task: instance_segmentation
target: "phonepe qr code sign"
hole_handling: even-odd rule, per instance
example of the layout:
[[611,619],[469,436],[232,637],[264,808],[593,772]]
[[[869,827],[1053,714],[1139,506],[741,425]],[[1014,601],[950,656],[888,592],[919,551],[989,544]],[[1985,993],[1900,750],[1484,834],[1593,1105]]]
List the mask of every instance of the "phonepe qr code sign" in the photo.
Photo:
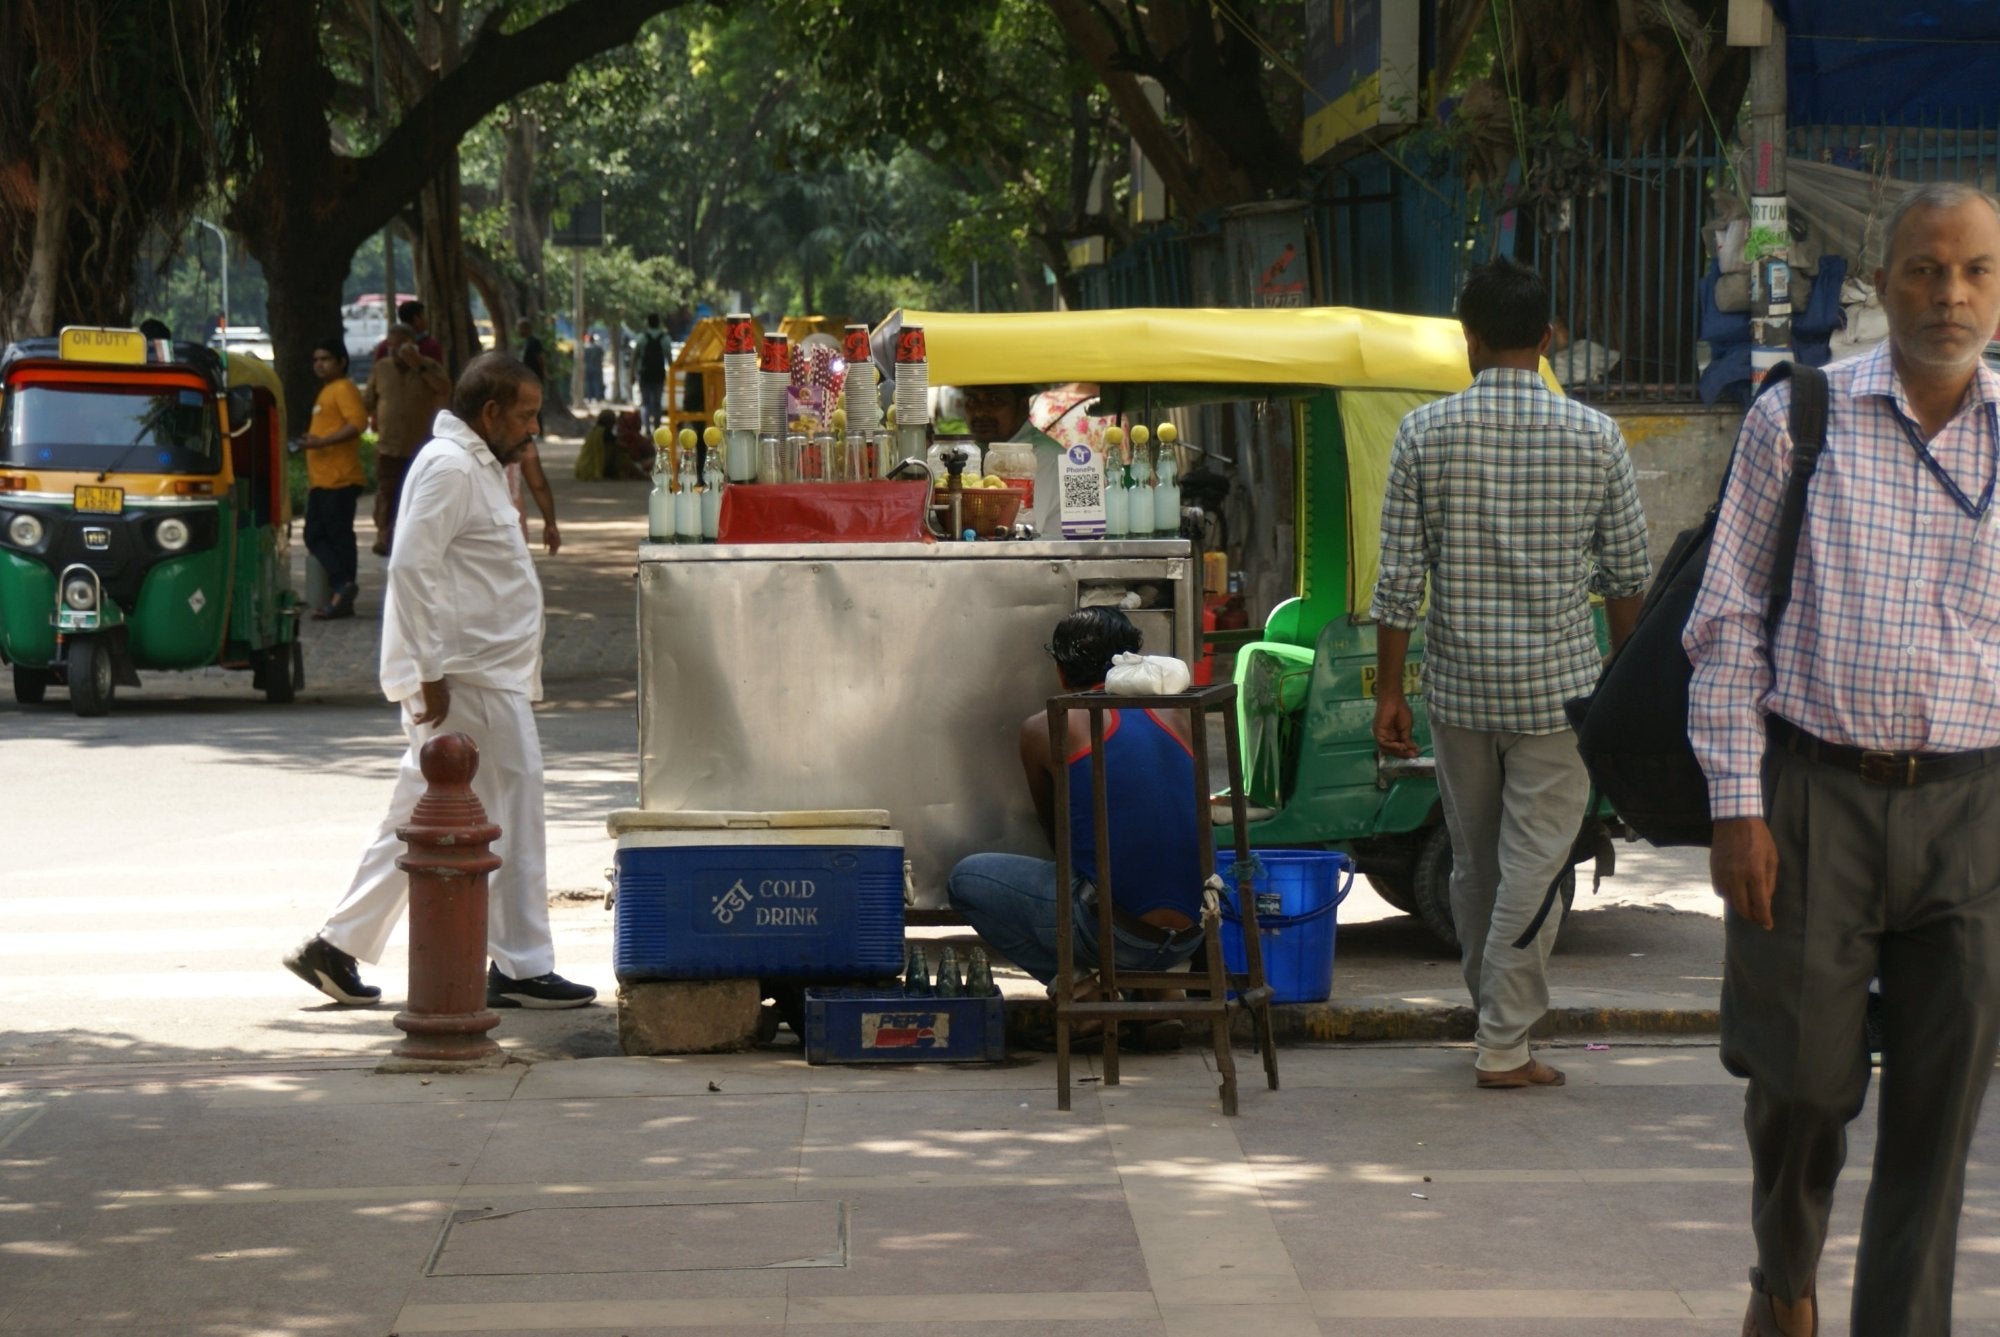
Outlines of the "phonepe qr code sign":
[[1093,475],[1080,473],[1067,476],[1063,482],[1063,505],[1065,509],[1102,507],[1103,488],[1100,480]]

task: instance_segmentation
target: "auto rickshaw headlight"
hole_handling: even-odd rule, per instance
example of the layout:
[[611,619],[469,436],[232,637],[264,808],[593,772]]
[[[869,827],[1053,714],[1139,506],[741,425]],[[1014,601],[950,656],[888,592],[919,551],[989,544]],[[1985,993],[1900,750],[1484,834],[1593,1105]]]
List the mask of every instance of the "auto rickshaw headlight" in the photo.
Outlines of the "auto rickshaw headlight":
[[170,517],[160,521],[154,531],[155,540],[162,549],[171,552],[177,552],[185,548],[190,541],[191,533],[189,526],[184,519]]
[[63,591],[64,601],[71,610],[86,612],[96,608],[97,594],[95,583],[85,579],[78,578],[66,583]]
[[17,547],[26,548],[36,548],[41,542],[45,533],[45,527],[40,519],[31,514],[17,514],[10,522],[7,529],[9,541]]

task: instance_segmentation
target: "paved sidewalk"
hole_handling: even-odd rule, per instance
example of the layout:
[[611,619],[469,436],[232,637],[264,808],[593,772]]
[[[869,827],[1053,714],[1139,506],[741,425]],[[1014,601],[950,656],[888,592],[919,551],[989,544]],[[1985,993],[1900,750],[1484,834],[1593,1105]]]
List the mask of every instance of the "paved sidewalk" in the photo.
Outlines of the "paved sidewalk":
[[[1422,1337],[1582,1333],[1735,1334],[1744,1300],[1748,1237],[1739,1091],[1706,1047],[1555,1052],[1571,1081],[1562,1091],[1476,1092],[1464,1051],[1381,1047],[1286,1050],[1281,1092],[1246,1087],[1241,1118],[1220,1118],[1203,1056],[1129,1058],[1122,1088],[1085,1079],[1071,1114],[1055,1111],[1049,1060],[983,1068],[817,1069],[763,1057],[585,1060],[462,1077],[384,1077],[356,1069],[226,1074],[105,1069],[0,1073],[0,1333],[228,1334],[665,1333],[906,1337],[943,1332],[1110,1337]],[[1975,1145],[1959,1277],[1959,1335],[2000,1333],[2000,1261],[1991,1224],[2000,1199],[2000,1140],[1989,1112]],[[1828,1337],[1845,1332],[1845,1302],[1873,1116],[1859,1122],[1822,1279]]]

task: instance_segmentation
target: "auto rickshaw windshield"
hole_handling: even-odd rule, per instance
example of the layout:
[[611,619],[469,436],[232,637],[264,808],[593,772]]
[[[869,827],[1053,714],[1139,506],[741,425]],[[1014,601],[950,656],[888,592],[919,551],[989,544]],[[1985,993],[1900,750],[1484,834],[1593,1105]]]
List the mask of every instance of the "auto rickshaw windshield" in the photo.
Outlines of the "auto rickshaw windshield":
[[0,398],[0,465],[55,470],[206,474],[216,472],[220,438],[215,409],[206,394],[191,388],[26,385]]

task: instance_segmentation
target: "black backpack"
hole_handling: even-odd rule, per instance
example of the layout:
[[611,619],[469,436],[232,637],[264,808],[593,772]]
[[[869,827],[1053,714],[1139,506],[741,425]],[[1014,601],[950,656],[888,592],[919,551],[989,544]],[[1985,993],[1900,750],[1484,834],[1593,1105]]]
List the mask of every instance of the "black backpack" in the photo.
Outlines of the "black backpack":
[[640,378],[644,380],[664,380],[667,368],[664,334],[654,331],[648,331],[641,336],[640,369]]
[[[1692,667],[1680,641],[1702,582],[1717,519],[1735,461],[1734,452],[1717,497],[1700,524],[1678,535],[1645,597],[1632,635],[1603,671],[1591,695],[1568,702],[1565,708],[1593,783],[1629,829],[1655,846],[1710,845],[1712,833],[1707,782],[1686,734]],[[1827,381],[1822,371],[1787,362],[1768,372],[1760,394],[1786,378],[1794,384],[1790,408],[1791,470],[1779,517],[1765,625],[1768,638],[1790,601],[1798,540],[1806,508],[1806,492],[1825,441],[1828,405]]]

